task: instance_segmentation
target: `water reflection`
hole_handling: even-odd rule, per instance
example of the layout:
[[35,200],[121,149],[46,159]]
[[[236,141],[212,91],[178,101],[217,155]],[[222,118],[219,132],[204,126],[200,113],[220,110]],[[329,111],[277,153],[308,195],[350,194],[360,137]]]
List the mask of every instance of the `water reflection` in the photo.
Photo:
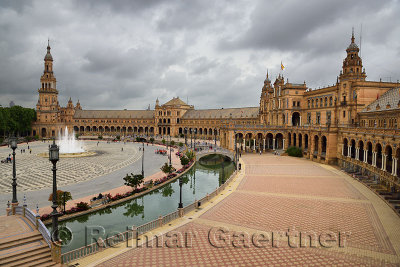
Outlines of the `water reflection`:
[[[179,202],[179,179],[163,187],[155,190],[150,193],[136,199],[132,200],[110,207],[105,208],[90,214],[85,215],[65,221],[60,222],[60,227],[68,227],[73,233],[72,239],[68,245],[62,248],[62,253],[84,246],[86,242],[91,243],[94,241],[87,237],[85,226],[100,226],[104,228],[105,235],[101,236],[104,239],[117,232],[123,232],[127,230],[127,227],[138,226],[156,219],[161,215],[165,215],[176,210]],[[188,205],[202,198],[213,191],[227,179],[234,170],[233,164],[225,159],[219,163],[205,164],[199,162],[181,178],[183,180],[182,193],[182,201],[184,206]],[[70,240],[67,235],[66,240]]]

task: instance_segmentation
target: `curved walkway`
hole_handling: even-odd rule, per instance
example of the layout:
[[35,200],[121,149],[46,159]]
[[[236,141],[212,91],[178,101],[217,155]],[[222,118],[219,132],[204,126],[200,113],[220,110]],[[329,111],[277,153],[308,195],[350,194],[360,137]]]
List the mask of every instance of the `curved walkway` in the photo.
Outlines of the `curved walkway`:
[[312,162],[304,159],[276,156],[269,154],[259,155],[251,154],[242,156],[243,169],[228,188],[201,209],[188,214],[158,231],[165,236],[164,241],[168,242],[168,234],[174,233],[178,236],[194,232],[191,247],[185,246],[184,239],[178,238],[178,247],[172,246],[133,248],[122,247],[109,249],[80,261],[80,266],[248,266],[290,266],[294,265],[365,266],[398,266],[400,262],[400,219],[388,205],[365,186],[333,167]]
[[[129,162],[123,167],[114,169],[110,172],[99,176],[93,175],[92,178],[81,182],[79,177],[75,177],[74,181],[69,181],[68,184],[62,185],[58,184],[58,189],[71,192],[72,196],[74,200],[67,204],[72,205],[77,201],[86,201],[86,198],[123,186],[124,182],[122,178],[128,173],[139,173],[141,170],[141,151],[138,149],[143,145],[138,143],[112,143],[108,144],[104,141],[100,142],[99,147],[96,146],[97,141],[85,141],[100,151],[109,147],[119,154],[119,158],[114,155],[113,162],[119,161]],[[29,165],[30,157],[37,159],[36,152],[39,148],[43,150],[43,146],[42,142],[34,142],[29,144],[33,150],[32,155],[26,154],[17,154],[17,196],[20,203],[23,204],[23,196],[26,195],[28,208],[35,211],[37,203],[40,209],[48,206],[52,203],[47,200],[52,191],[51,186],[45,188],[27,191],[20,187],[20,179],[19,170],[26,172],[24,165]],[[163,163],[167,161],[167,156],[158,155],[153,152],[159,147],[150,145],[145,146],[145,159],[144,168],[145,176],[151,176],[160,172],[160,168]],[[42,174],[42,178],[52,182],[51,163],[46,159],[41,159],[45,161],[45,173]],[[5,203],[12,198],[12,193],[0,193],[0,203]],[[108,160],[106,154],[104,158],[91,157],[90,161],[100,161],[98,165],[106,164]],[[7,175],[8,182],[7,186],[11,189],[11,176]],[[57,178],[61,173],[62,165],[58,164]],[[68,160],[73,163],[82,159],[77,158]],[[0,209],[0,215],[5,215],[5,209]],[[19,145],[19,148],[27,148],[27,144]],[[41,214],[49,212],[46,209],[40,212]],[[12,168],[12,164],[5,164],[8,168]],[[33,182],[37,182],[36,178],[31,178]],[[91,175],[90,171],[87,171],[86,175]],[[121,147],[124,147],[124,151],[121,151]],[[2,148],[3,152],[8,148]],[[80,169],[85,168],[80,165]],[[64,171],[69,169],[67,167]],[[47,142],[44,146],[47,146]]]

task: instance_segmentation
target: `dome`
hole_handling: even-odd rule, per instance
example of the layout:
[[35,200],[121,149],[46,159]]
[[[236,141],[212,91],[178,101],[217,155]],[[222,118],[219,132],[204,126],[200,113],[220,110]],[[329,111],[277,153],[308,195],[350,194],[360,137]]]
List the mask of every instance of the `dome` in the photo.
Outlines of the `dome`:
[[53,61],[52,54],[51,56],[50,49],[51,49],[49,43],[47,47],[47,52],[44,58],[44,60],[46,60]]
[[348,46],[347,50],[350,51],[358,51],[359,49],[356,43],[352,43]]

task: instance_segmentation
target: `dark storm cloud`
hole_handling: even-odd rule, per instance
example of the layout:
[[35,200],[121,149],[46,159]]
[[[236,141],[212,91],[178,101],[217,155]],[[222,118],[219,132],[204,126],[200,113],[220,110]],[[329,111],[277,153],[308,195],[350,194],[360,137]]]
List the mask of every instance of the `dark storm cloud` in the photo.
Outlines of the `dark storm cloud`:
[[213,108],[247,106],[257,106],[267,67],[272,79],[278,74],[281,59],[287,68],[282,73],[292,82],[305,82],[313,88],[332,84],[339,73],[346,48],[350,41],[351,27],[355,25],[357,41],[359,36],[359,25],[363,23],[363,61],[370,78],[389,77],[393,80],[399,79],[400,27],[399,6],[398,1],[313,1],[251,1],[247,0],[227,1],[195,1],[173,0],[109,1],[103,0],[83,1],[73,0],[61,2],[47,0],[43,1],[0,1],[0,104],[7,105],[10,100],[22,105],[34,107],[38,98],[37,93],[48,37],[51,45],[60,103],[64,107],[71,96],[75,104],[78,98],[85,109],[144,109],[150,104],[153,108],[157,96],[162,103],[177,95],[199,108]]
[[221,44],[236,48],[274,49],[282,51],[303,51],[307,49],[315,50],[321,47],[320,52],[328,52],[332,49],[344,48],[334,44],[333,40],[338,38],[335,31],[332,32],[331,26],[349,32],[352,27],[346,24],[344,30],[342,24],[343,20],[348,20],[353,27],[360,17],[376,16],[379,12],[387,7],[390,3],[383,1],[367,0],[349,1],[345,0],[329,1],[314,0],[304,1],[289,0],[285,1],[273,0],[275,1],[260,1],[251,15],[251,21],[249,29],[235,39]]

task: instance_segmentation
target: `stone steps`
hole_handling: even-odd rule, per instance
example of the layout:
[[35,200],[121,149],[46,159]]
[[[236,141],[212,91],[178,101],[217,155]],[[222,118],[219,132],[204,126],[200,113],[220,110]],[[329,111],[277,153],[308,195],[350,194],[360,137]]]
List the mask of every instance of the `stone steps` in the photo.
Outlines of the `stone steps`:
[[25,260],[27,258],[36,256],[43,253],[49,253],[50,255],[50,251],[48,245],[41,245],[37,247],[28,251],[24,250],[16,251],[12,253],[6,255],[0,259],[0,265],[9,264],[15,261]]
[[17,237],[13,237],[5,239],[0,241],[0,251],[2,250],[9,249],[14,247],[19,246],[36,241],[39,241],[43,239],[42,235],[38,231],[34,231],[34,232],[28,234],[24,234],[20,235]]
[[[40,232],[33,227],[31,223],[24,220],[30,227],[31,231],[19,234],[15,234],[11,236],[5,237],[0,239],[0,266],[47,266],[57,266],[55,262],[53,262],[51,254],[51,250],[46,242]],[[19,215],[15,215],[11,217],[18,216]]]

